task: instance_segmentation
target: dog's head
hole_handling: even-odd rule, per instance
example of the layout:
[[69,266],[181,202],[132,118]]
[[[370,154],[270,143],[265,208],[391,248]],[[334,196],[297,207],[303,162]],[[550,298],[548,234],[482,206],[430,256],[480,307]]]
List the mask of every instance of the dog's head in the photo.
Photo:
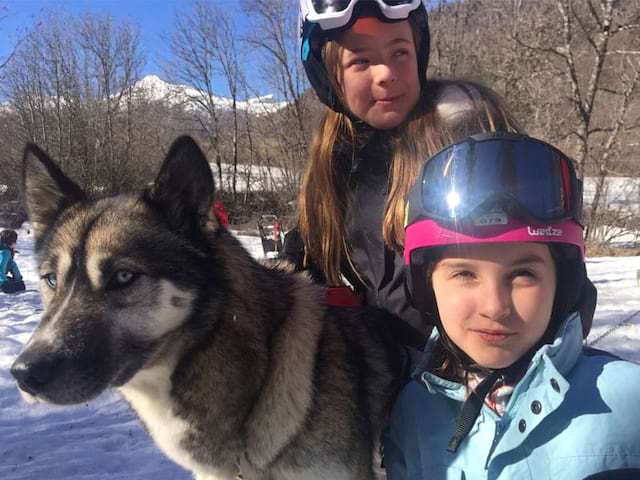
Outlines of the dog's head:
[[214,191],[211,170],[202,152],[190,137],[180,137],[172,146],[152,187],[140,195],[124,195],[94,200],[64,174],[44,152],[34,145],[27,145],[23,165],[23,187],[27,208],[35,236],[40,278],[40,287],[45,309],[38,326],[11,370],[26,398],[65,404],[82,402],[95,397],[106,388],[125,384],[142,368],[154,360],[154,356],[190,318],[203,300],[198,285],[215,284],[216,262],[211,240],[217,229],[216,219],[210,214]]

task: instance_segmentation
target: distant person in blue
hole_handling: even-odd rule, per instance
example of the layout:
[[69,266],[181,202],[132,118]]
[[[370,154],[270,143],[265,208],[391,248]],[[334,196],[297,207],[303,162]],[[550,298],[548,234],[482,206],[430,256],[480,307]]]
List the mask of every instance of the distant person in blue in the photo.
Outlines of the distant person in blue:
[[25,286],[20,272],[14,258],[18,235],[15,230],[8,229],[0,231],[0,290],[5,293],[13,293],[25,290]]
[[384,439],[384,461],[389,479],[526,480],[640,479],[640,366],[584,345],[593,308],[588,299],[581,212],[582,184],[576,177],[572,161],[554,147],[524,135],[495,133],[471,136],[437,153],[423,167],[422,175],[408,196],[404,261],[408,268],[406,283],[412,302],[436,327],[417,366],[395,402]]

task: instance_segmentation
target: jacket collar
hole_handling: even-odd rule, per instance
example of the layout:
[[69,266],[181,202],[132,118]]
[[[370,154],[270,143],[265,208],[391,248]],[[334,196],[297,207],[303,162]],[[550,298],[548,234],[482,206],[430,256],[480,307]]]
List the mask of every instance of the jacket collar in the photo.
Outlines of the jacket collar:
[[[579,313],[571,313],[561,325],[552,343],[543,345],[534,355],[525,374],[518,384],[514,396],[524,385],[528,385],[536,374],[540,373],[540,370],[549,370],[557,376],[564,377],[570,372],[579,358],[583,345],[582,328]],[[443,379],[429,372],[428,367],[434,349],[440,336],[438,330],[434,329],[427,343],[422,357],[414,370],[414,376],[419,376],[424,384],[431,390],[437,390],[446,395],[457,399],[464,398],[464,389],[460,390],[461,384]],[[563,383],[567,385],[566,380],[562,378]]]
[[553,343],[544,345],[537,351],[532,360],[531,366],[535,365],[539,362],[548,361],[552,363],[559,373],[566,375],[573,368],[579,357],[583,347],[583,336],[581,319],[579,313],[571,313],[565,320],[559,328]]
[[[350,174],[372,174],[379,175],[384,173],[388,173],[393,151],[393,140],[396,134],[395,130],[389,131],[374,130],[369,127],[357,132],[356,149],[356,153],[350,164]],[[342,155],[347,150],[344,146],[338,147]],[[349,147],[349,155],[352,151]]]
[[[562,404],[570,386],[567,376],[579,358],[582,350],[582,328],[579,314],[573,313],[563,322],[553,342],[542,346],[534,355],[525,374],[515,387],[502,419],[498,418],[488,407],[483,407],[482,419],[488,415],[508,426],[500,440],[492,445],[486,460],[487,467],[491,461],[504,453],[518,448],[543,421],[550,414],[557,410]],[[429,372],[426,367],[439,334],[435,332],[430,337],[422,360],[414,372],[414,378],[433,394],[440,394],[463,403],[466,396],[466,388],[461,384],[445,380]],[[538,415],[530,408],[534,404],[538,405]],[[477,422],[469,434],[471,435],[479,428]],[[461,449],[467,448],[463,442]],[[525,425],[525,431],[520,425]]]

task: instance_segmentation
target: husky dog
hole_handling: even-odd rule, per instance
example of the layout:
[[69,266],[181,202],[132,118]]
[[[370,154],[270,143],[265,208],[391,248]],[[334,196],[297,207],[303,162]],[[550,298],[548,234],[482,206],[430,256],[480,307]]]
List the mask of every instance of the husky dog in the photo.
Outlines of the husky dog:
[[28,212],[34,229],[45,311],[39,324],[11,370],[25,399],[67,404],[89,401],[107,388],[116,387],[144,423],[150,435],[166,455],[201,479],[234,479],[240,472],[244,480],[331,479],[373,479],[375,453],[390,405],[403,373],[403,354],[389,325],[397,319],[379,309],[338,309],[324,306],[323,290],[303,275],[257,263],[210,214],[214,193],[212,173],[203,153],[190,137],[181,137],[173,144],[152,187],[140,194],[91,199],[36,145],[26,146],[23,167],[23,184]]

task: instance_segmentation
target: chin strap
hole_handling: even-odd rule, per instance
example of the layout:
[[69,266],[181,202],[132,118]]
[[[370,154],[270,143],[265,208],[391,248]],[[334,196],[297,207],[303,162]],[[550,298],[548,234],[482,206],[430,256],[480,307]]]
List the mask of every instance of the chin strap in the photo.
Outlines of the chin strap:
[[486,376],[469,394],[456,421],[456,427],[453,435],[449,441],[447,448],[448,452],[455,453],[472,428],[480,412],[486,397],[492,390],[498,380],[502,378],[508,383],[512,383],[529,364],[537,348],[532,348],[528,353],[524,355],[514,363],[507,367],[499,369],[489,369],[478,365],[474,363],[470,363],[465,366],[466,372],[477,373]]
[[498,371],[491,371],[477,386],[469,395],[467,399],[464,403],[461,411],[456,421],[456,426],[454,434],[449,441],[447,451],[452,453],[456,452],[460,444],[466,437],[472,428],[479,414],[485,399],[501,375]]

